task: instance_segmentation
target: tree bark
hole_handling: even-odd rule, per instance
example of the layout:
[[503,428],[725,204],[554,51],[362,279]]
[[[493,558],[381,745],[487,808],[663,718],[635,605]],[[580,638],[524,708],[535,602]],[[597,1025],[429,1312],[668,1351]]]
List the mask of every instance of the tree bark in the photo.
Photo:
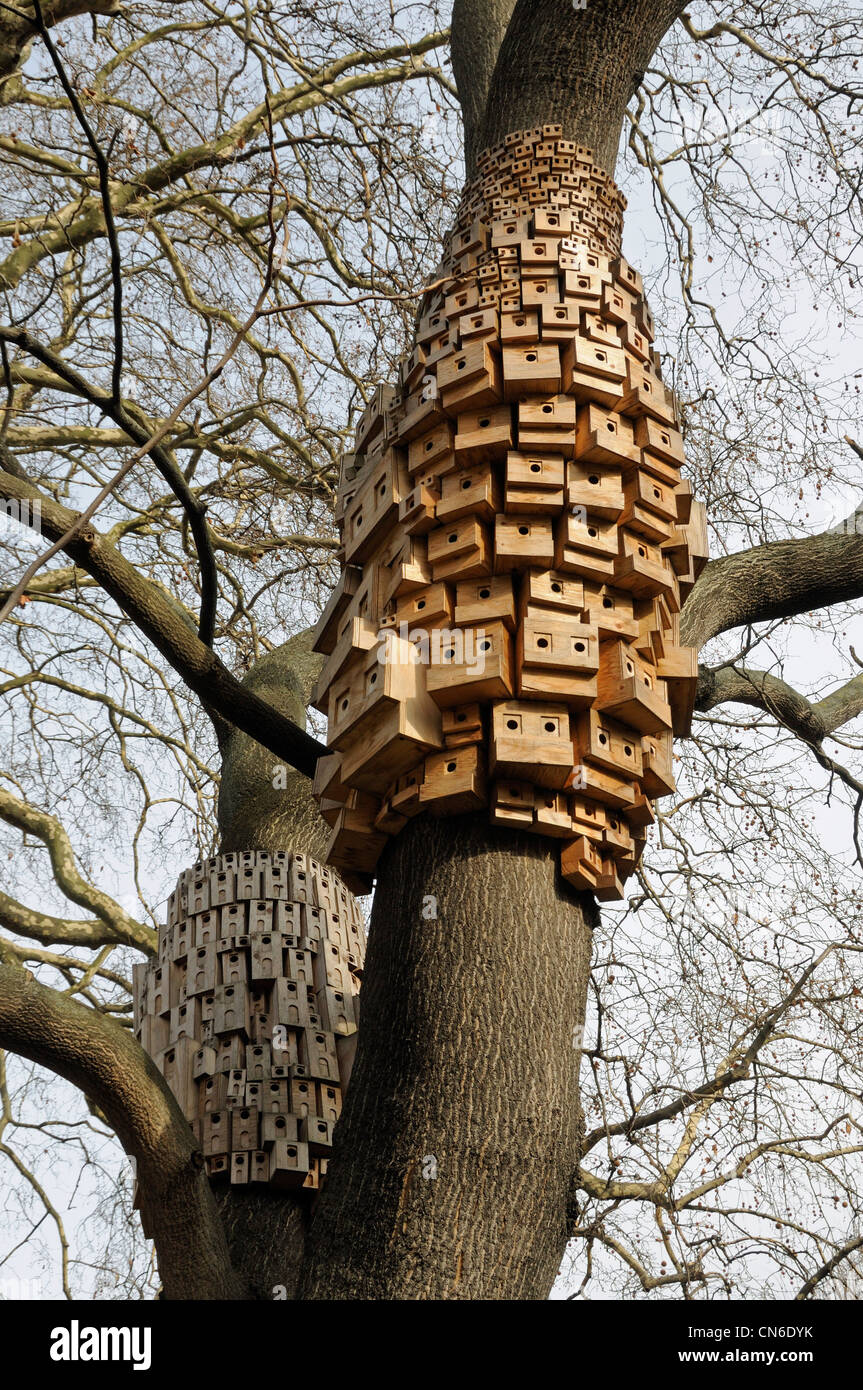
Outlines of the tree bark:
[[[324,859],[328,830],[311,795],[310,779],[287,764],[281,764],[269,749],[239,728],[230,728],[221,736],[222,772],[218,808],[221,854],[236,850],[278,851],[289,850]],[[311,630],[293,637],[257,662],[242,683],[242,688],[292,722],[302,732],[306,727],[306,711],[312,686],[323,660],[311,650]],[[281,770],[283,785],[273,786],[277,765]]]
[[451,25],[451,58],[462,111],[465,165],[469,173],[473,170],[481,148],[476,142],[481,138],[489,92],[501,45],[513,11],[515,0],[454,0]]
[[681,614],[681,641],[699,649],[715,635],[736,627],[784,618],[857,598],[863,593],[863,511],[851,515],[843,526],[809,537],[772,542],[716,559],[707,565],[692,591]]
[[[500,50],[479,135],[470,130],[471,151],[496,144],[509,132],[550,123],[561,123],[565,136],[593,149],[597,165],[613,176],[626,106],[664,33],[685,7],[685,0],[586,0],[585,8],[576,8],[571,0],[517,0]],[[465,114],[466,128],[474,118],[469,105]]]
[[[221,853],[248,850],[274,852],[286,850],[324,860],[328,830],[311,795],[311,782],[299,772],[282,764],[283,785],[274,788],[273,777],[278,761],[270,750],[242,730],[228,727],[220,730],[222,769],[218,806]],[[230,1186],[215,1188],[233,1263],[248,1283],[256,1299],[267,1300],[279,1289],[279,1297],[295,1299],[302,1264],[308,1213],[308,1198],[274,1190]],[[242,685],[304,730],[310,691],[323,659],[311,650],[311,630],[296,635],[257,662]]]
[[585,1011],[594,907],[591,897],[577,894],[560,878],[557,847],[546,839],[491,827],[483,817],[412,820],[387,850],[375,898],[362,996],[362,1020],[352,1080],[336,1132],[328,1180],[312,1225],[300,1296],[309,1299],[546,1299],[557,1272],[568,1236],[568,1188],[579,1157],[578,1046]]

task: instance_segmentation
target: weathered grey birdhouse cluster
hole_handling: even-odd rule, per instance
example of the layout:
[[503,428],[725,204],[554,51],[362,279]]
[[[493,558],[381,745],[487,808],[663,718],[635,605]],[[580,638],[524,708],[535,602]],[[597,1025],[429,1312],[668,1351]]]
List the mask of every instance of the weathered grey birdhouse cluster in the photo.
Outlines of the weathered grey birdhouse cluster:
[[365,935],[358,905],[334,873],[303,854],[230,853],[199,862],[182,873],[168,903],[167,921],[158,932],[158,959],[134,967],[134,1017],[136,1036],[160,1069],[203,1148],[208,1175],[238,1184],[262,1183],[314,1192],[324,1176],[356,1033]]
[[402,362],[397,386],[380,387],[360,420],[353,453],[343,459],[337,506],[344,562],[341,578],[316,632],[316,648],[326,657],[313,702],[327,716],[329,756],[319,762],[314,791],[332,830],[327,857],[355,890],[368,891],[386,841],[421,811],[444,816],[487,808],[492,821],[560,839],[562,873],[574,886],[616,899],[641,856],[654,799],[673,791],[672,735],[688,730],[696,687],[696,653],[679,642],[680,610],[707,559],[705,514],[680,470],[685,458],[675,398],[664,382],[640,275],[619,255],[624,199],[587,149],[563,138],[559,126],[516,132],[482,155],[435,276],[422,301],[412,354]]

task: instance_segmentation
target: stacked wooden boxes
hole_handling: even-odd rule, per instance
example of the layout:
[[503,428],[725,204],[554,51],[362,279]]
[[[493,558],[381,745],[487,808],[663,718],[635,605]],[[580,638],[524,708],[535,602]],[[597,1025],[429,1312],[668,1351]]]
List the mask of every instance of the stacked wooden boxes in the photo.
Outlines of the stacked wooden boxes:
[[624,199],[587,150],[546,126],[513,134],[483,156],[418,317],[413,353],[402,363],[397,387],[377,390],[358,425],[355,452],[344,460],[337,509],[343,544],[343,576],[317,629],[316,647],[326,658],[314,701],[328,719],[331,754],[320,762],[315,790],[332,831],[327,858],[357,890],[368,892],[382,848],[417,813],[449,815],[488,807],[492,820],[560,839],[562,872],[576,886],[615,899],[641,856],[653,798],[673,791],[671,737],[688,731],[696,684],[695,653],[679,645],[679,614],[707,558],[705,514],[682,475],[683,449],[674,397],[663,382],[640,275],[619,255]]
[[365,931],[356,902],[331,869],[302,854],[251,852],[215,856],[183,872],[169,900],[166,924],[158,929],[158,959],[133,967],[134,1021],[137,1038],[159,1067],[203,1148],[208,1175],[236,1184],[265,1183],[314,1193],[321,1186],[352,1055],[359,1014],[359,980],[364,959]]

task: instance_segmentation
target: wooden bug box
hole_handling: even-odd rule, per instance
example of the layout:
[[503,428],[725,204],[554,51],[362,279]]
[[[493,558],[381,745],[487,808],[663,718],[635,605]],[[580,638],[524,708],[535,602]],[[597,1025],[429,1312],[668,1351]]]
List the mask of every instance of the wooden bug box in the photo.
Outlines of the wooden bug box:
[[476,701],[504,698],[513,694],[513,653],[511,636],[503,622],[491,622],[482,627],[454,634],[451,644],[442,648],[440,661],[429,665],[427,676],[428,693],[441,709]]
[[442,582],[438,582],[404,596],[396,603],[396,621],[400,629],[403,622],[410,628],[415,626],[428,627],[447,627],[453,622],[453,593],[451,587]]
[[631,645],[624,641],[614,640],[601,643],[597,709],[625,722],[644,733],[658,733],[671,728],[671,709],[666,698],[666,686],[653,666],[640,660]]
[[[441,482],[441,496],[436,509],[437,521],[446,525],[468,515],[487,522],[492,520],[500,508],[500,490],[492,464],[488,462],[482,462],[443,478]],[[429,557],[435,562],[435,554]]]
[[580,509],[604,520],[617,521],[626,506],[621,471],[586,462],[570,461],[567,465],[567,506],[572,509]]
[[492,784],[490,799],[491,822],[495,824],[514,828],[532,829],[534,824],[534,791],[533,784],[515,779],[500,779]]
[[489,770],[492,776],[530,780],[540,786],[561,789],[566,785],[573,769],[573,751],[568,708],[565,704],[504,701],[493,704],[489,759]]
[[486,803],[485,751],[476,743],[457,748],[450,748],[426,758],[420,794],[420,807],[436,815],[460,814],[481,809]]
[[437,477],[431,476],[417,482],[399,503],[399,525],[407,535],[425,535],[437,525],[436,516],[436,508],[440,493],[440,484]]
[[643,765],[640,736],[630,728],[610,718],[593,707],[578,716],[575,733],[575,737],[581,760],[615,775],[622,775],[628,780],[641,777]]
[[512,408],[506,404],[483,410],[471,410],[460,413],[457,422],[457,432],[454,439],[454,457],[459,467],[491,462],[504,457],[513,444],[513,431]]
[[490,574],[494,558],[488,529],[475,515],[467,515],[434,529],[427,538],[429,564],[434,581],[466,579]]
[[534,816],[533,829],[538,833],[554,838],[569,838],[572,834],[572,817],[567,796],[562,792],[538,786],[534,795]]
[[512,451],[507,454],[504,505],[507,512],[524,514],[553,512],[562,509],[564,501],[564,455],[529,454]]
[[455,622],[458,627],[476,626],[497,620],[503,622],[510,630],[514,630],[516,625],[515,599],[511,574],[503,574],[489,578],[459,582],[456,587]]
[[596,673],[598,666],[598,646],[596,631],[568,614],[550,609],[537,615],[526,615],[519,628],[517,653],[518,693],[522,699],[565,700],[578,708],[588,704],[596,698]]
[[442,723],[445,748],[455,748],[483,741],[483,731],[482,708],[478,702],[444,710],[442,714]]
[[553,394],[560,391],[561,383],[560,351],[556,343],[536,343],[522,346],[511,345],[502,347],[503,381],[506,398],[510,400],[518,399],[526,393]]
[[580,407],[577,416],[575,455],[577,460],[625,470],[638,465],[641,459],[641,452],[635,440],[632,423],[615,412],[603,409],[591,402]]
[[617,556],[618,534],[614,523],[597,516],[566,513],[557,522],[554,562],[556,568],[577,574],[586,580],[603,583],[614,579]]
[[579,890],[596,892],[604,867],[603,859],[593,842],[584,836],[580,836],[563,844],[561,851],[561,875],[570,885]]
[[407,449],[408,472],[413,476],[419,473],[426,474],[451,460],[454,465],[454,434],[452,424],[448,421],[442,421],[427,431],[414,438]]
[[678,736],[689,736],[698,683],[698,661],[697,652],[694,648],[672,645],[657,664],[657,672],[666,683],[669,704],[671,708],[673,732]]
[[502,313],[500,317],[500,339],[502,346],[535,344],[540,338],[540,315],[544,313],[546,306],[542,305],[540,309],[522,310]]
[[614,583],[641,598],[662,594],[679,609],[675,576],[663,562],[660,549],[645,538],[622,529],[619,532],[619,553],[614,562]]
[[495,518],[494,549],[494,562],[497,573],[529,567],[547,568],[553,565],[555,550],[553,518],[534,515],[499,514]]
[[522,577],[519,601],[520,617],[553,617],[556,612],[580,617],[585,603],[583,582],[575,576],[552,570],[529,570]]
[[642,784],[643,789],[648,796],[659,797],[673,793],[675,789],[672,756],[672,734],[668,731],[655,734],[647,734],[642,738],[643,769]]

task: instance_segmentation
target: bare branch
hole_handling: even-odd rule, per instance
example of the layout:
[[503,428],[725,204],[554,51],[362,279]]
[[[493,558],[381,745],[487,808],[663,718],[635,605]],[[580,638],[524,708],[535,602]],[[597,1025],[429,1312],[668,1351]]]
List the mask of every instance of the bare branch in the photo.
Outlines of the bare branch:
[[242,1299],[248,1296],[232,1267],[224,1232],[204,1169],[203,1154],[166,1083],[142,1048],[116,1022],[42,985],[17,964],[0,964],[0,1044],[66,1078],[100,1108],[119,1138],[127,1154],[135,1160],[144,1222],[156,1245],[165,1293],[169,1299]]

